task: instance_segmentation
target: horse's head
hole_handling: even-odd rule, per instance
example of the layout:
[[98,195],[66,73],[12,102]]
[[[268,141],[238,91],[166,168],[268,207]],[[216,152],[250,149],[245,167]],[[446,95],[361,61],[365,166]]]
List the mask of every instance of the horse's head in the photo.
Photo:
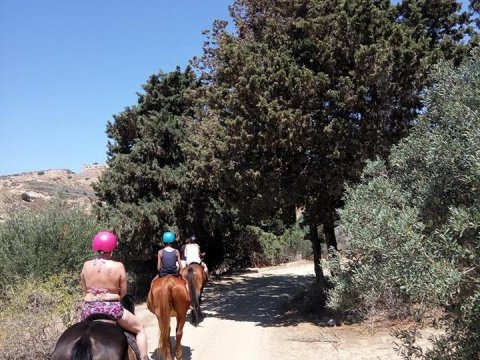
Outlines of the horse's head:
[[122,306],[129,311],[134,314],[135,309],[135,305],[133,296],[129,294],[126,294],[121,300]]

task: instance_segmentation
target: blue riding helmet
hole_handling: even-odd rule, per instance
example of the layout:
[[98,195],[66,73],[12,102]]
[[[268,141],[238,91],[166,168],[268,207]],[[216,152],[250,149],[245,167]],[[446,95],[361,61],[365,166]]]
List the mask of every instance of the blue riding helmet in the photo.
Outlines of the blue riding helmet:
[[165,232],[163,235],[163,242],[168,244],[169,243],[173,243],[175,240],[175,234],[172,232]]

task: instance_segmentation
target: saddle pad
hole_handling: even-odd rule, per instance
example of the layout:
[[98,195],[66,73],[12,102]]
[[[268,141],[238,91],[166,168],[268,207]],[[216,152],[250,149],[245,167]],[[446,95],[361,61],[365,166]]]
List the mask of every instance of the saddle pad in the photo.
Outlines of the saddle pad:
[[139,349],[137,344],[136,339],[134,335],[126,331],[124,332],[128,342],[129,347],[133,350],[135,354],[137,359],[141,359]]

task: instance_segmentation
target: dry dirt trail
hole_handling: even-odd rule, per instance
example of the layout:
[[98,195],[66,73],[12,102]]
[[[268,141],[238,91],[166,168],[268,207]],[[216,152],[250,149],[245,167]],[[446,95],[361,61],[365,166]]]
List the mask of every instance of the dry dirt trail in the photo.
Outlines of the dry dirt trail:
[[[379,328],[368,324],[327,328],[317,326],[309,322],[284,316],[284,304],[296,294],[307,287],[314,279],[313,266],[310,261],[300,261],[285,265],[261,269],[257,269],[211,281],[204,290],[203,309],[205,317],[198,327],[193,327],[187,320],[182,341],[183,349],[183,360],[237,360],[336,359],[399,359],[393,349],[393,340],[389,335],[388,327]],[[149,354],[156,360],[161,359],[157,349],[159,334],[157,319],[146,308],[146,304],[141,304],[135,309],[146,329],[149,345]],[[171,342],[174,337],[175,319],[172,318]]]

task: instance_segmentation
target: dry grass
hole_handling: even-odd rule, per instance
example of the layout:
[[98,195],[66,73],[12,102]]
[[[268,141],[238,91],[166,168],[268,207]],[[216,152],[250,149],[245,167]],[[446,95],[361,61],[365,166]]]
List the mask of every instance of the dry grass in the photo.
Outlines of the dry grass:
[[7,360],[29,360],[50,359],[50,355],[59,337],[67,327],[77,321],[78,315],[79,294],[71,286],[73,279],[59,276],[40,283],[31,280],[25,280],[14,285],[3,294],[2,305],[0,312],[0,348],[1,358]]

